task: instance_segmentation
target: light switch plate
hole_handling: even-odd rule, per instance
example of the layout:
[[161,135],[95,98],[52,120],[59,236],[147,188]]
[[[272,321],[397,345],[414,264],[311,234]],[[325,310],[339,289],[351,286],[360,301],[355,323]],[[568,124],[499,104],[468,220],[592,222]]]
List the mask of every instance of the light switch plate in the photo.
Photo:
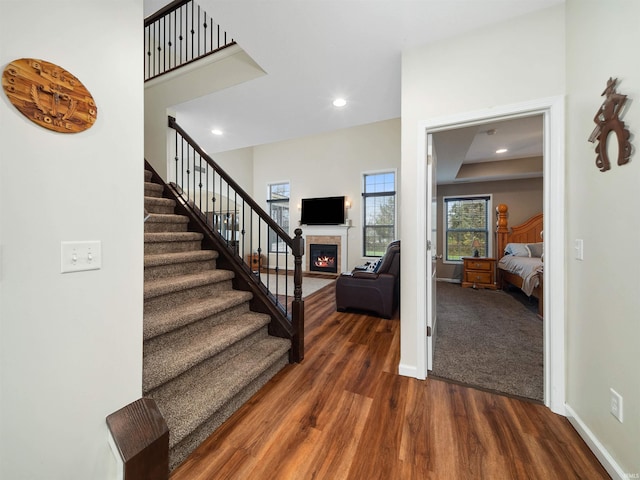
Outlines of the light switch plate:
[[73,241],[67,242],[63,241],[61,244],[61,273],[68,273],[92,270],[97,270],[101,268],[101,241]]

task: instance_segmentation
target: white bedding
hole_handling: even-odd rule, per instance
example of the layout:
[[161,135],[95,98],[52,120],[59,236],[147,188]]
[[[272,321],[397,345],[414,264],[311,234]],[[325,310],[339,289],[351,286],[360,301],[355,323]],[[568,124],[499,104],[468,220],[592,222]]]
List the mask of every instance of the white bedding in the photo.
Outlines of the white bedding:
[[530,296],[535,288],[539,285],[538,273],[543,272],[543,263],[541,258],[533,257],[518,257],[511,255],[506,255],[498,261],[498,268],[502,269],[515,274],[519,276],[523,279],[523,283],[521,289],[526,295]]

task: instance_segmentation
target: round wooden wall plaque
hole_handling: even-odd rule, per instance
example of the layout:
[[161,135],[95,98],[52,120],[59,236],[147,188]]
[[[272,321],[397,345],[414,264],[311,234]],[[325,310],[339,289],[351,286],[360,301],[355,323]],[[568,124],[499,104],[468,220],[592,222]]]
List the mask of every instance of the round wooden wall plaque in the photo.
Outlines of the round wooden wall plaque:
[[64,69],[52,63],[41,60],[28,58],[23,58],[10,62],[5,69],[2,76],[2,86],[5,93],[13,105],[24,115],[35,123],[45,128],[62,133],[75,133],[83,131],[89,128],[95,123],[97,116],[97,107],[90,93],[76,77]]

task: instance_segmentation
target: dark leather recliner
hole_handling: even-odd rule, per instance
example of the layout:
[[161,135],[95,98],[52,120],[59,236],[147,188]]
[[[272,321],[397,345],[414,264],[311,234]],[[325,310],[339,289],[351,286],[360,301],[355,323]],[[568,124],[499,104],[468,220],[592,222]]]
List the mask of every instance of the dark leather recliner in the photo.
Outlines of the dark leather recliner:
[[350,308],[371,311],[384,318],[391,318],[399,302],[400,279],[400,240],[389,244],[379,266],[375,272],[357,269],[347,274],[340,275],[336,283],[336,302],[337,310],[344,311]]

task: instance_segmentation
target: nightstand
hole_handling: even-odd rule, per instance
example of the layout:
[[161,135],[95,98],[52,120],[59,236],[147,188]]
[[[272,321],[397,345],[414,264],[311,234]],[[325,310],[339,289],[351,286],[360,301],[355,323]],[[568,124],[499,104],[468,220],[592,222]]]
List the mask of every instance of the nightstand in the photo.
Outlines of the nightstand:
[[495,280],[496,258],[481,257],[463,257],[463,270],[462,287],[485,288],[494,289],[498,288]]

